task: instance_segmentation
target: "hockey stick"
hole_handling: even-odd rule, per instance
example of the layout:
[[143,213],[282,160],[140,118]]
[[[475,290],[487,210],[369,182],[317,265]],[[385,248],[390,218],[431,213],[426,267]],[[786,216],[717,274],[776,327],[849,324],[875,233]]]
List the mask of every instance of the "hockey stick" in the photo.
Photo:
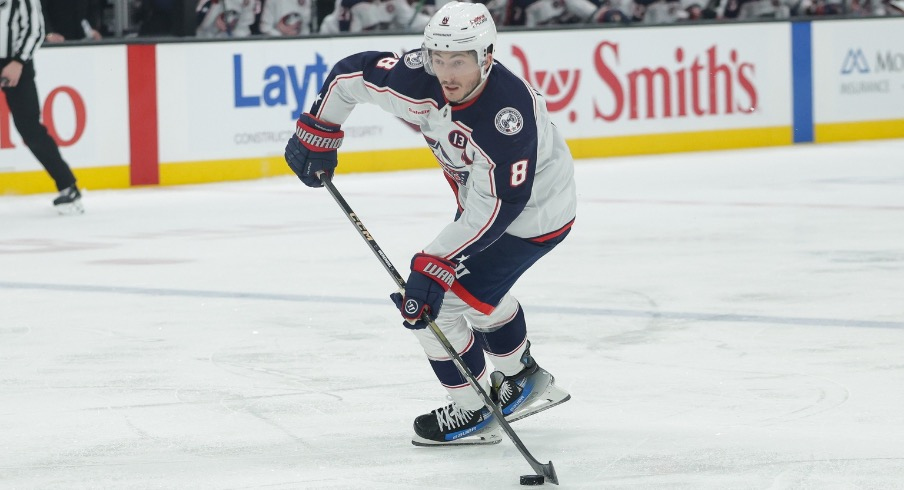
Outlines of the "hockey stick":
[[[491,409],[500,425],[536,473],[543,476],[548,481],[558,485],[557,475],[551,461],[547,464],[542,464],[534,458],[506,420],[501,410],[492,400],[469,369],[441,330],[427,313],[423,313],[421,319],[427,323],[429,328],[451,358],[458,371],[467,378],[470,384],[477,392],[487,407]],[[319,176],[323,184],[379,260],[401,290],[405,289],[405,281],[393,265],[389,259],[331,181],[331,177],[326,172],[318,172]]]

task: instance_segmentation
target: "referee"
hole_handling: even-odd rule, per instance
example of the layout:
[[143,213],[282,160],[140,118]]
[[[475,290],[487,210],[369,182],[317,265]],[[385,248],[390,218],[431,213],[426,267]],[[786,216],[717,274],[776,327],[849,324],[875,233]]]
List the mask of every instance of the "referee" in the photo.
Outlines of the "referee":
[[40,120],[40,108],[35,79],[33,57],[45,36],[40,0],[0,0],[0,68],[0,83],[15,125],[25,144],[53,179],[60,193],[52,203],[63,214],[82,213],[81,195],[76,185],[76,179],[68,165],[62,158],[58,147]]

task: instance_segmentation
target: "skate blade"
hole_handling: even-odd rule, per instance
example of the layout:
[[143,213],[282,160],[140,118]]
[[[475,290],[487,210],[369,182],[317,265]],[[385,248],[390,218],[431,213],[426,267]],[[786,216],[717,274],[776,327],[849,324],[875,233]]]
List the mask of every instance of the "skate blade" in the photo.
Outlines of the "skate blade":
[[84,214],[84,208],[80,200],[71,203],[61,204],[54,206],[57,211],[59,215],[75,215]]
[[545,388],[541,394],[532,396],[527,402],[519,407],[511,414],[506,417],[507,422],[514,422],[520,420],[529,416],[556,406],[570,400],[571,396],[568,392],[558,387],[550,382]]
[[452,446],[475,445],[489,445],[501,443],[502,438],[502,430],[496,425],[495,427],[458,439],[450,441],[437,441],[423,438],[415,434],[412,438],[412,444],[416,446],[426,447],[431,446]]

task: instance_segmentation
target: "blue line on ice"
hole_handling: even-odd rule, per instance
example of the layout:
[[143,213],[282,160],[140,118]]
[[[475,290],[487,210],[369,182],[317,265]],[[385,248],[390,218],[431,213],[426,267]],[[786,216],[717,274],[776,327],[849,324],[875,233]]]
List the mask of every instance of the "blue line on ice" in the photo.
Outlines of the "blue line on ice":
[[[871,320],[732,314],[619,309],[535,305],[530,308],[532,312],[554,314],[619,317],[652,318],[679,320],[763,323],[810,326],[829,326],[904,329],[904,322]],[[272,301],[385,305],[390,301],[373,298],[262,293],[232,291],[192,290],[88,285],[82,284],[57,284],[10,282],[0,282],[0,289],[13,290],[37,290],[60,291],[79,293],[126,294],[134,295],[257,300]]]

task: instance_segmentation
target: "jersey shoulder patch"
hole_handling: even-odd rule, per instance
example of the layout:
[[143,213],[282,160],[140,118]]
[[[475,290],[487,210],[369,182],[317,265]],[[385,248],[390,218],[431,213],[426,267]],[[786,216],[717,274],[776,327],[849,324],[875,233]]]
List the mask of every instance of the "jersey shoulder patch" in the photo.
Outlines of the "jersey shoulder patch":
[[404,55],[404,62],[407,67],[411,69],[417,69],[421,68],[424,64],[423,55],[423,50],[414,50]]
[[534,123],[536,116],[536,105],[537,101],[532,90],[523,79],[514,74],[497,62],[494,66],[489,79],[478,103],[466,110],[468,114],[464,116],[465,122],[477,132],[493,138],[492,134],[508,136],[521,136]]
[[494,121],[496,129],[501,133],[508,136],[514,135],[521,131],[524,125],[524,121],[523,117],[519,111],[512,107],[506,107],[499,110],[495,116]]

